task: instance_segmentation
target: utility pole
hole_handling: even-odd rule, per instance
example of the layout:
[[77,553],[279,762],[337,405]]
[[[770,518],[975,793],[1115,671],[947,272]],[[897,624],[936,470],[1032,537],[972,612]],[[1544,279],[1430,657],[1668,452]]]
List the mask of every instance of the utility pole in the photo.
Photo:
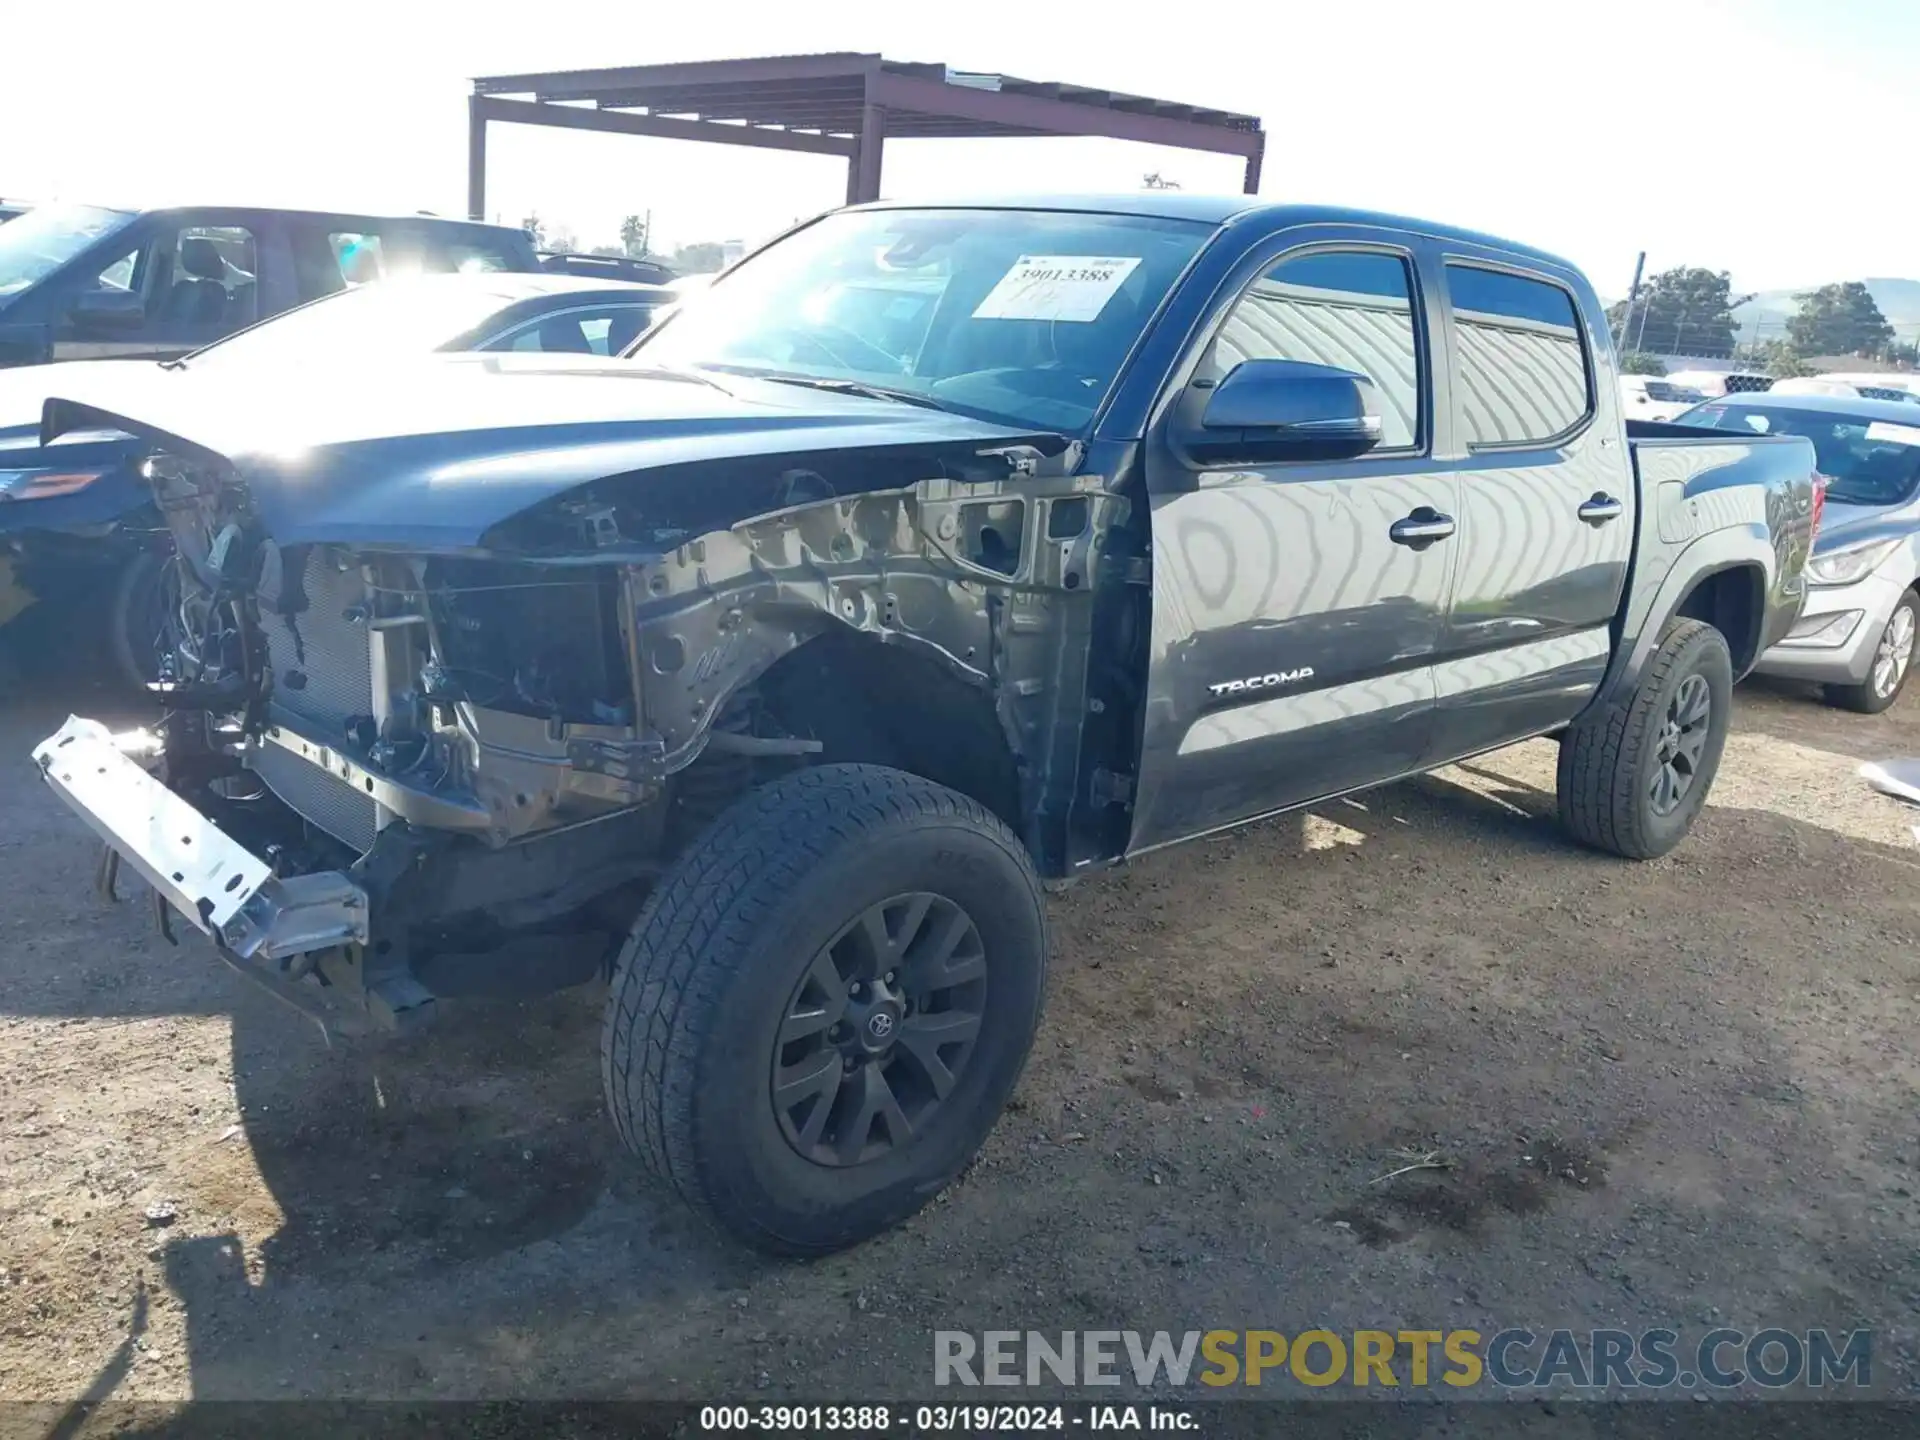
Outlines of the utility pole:
[[1638,254],[1628,295],[1621,328],[1621,338],[1623,343],[1631,336],[1634,308],[1639,296],[1647,253],[1643,251]]

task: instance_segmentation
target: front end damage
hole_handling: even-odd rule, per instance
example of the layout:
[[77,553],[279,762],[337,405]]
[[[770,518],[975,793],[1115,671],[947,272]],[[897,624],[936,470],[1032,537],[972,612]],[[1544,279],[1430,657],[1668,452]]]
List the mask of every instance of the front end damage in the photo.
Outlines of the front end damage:
[[[997,733],[1012,791],[1004,804],[1047,871],[1063,872],[1089,785],[1081,775],[1098,578],[1127,520],[1127,503],[1098,477],[1077,475],[1079,447],[1041,437],[1013,445],[943,444],[730,461],[603,477],[495,523],[477,544],[443,550],[324,539],[281,545],[234,464],[193,446],[160,446],[147,472],[176,541],[178,654],[156,690],[166,711],[154,741],[113,736],[75,719],[35,751],[47,780],[153,888],[233,961],[315,1014],[303,976],[351,995],[390,1025],[423,1019],[436,996],[542,990],[587,980],[604,968],[654,879],[685,840],[758,779],[845,748],[847,729],[821,703],[853,674],[945,677],[921,696],[928,722],[974,705]],[[860,660],[801,671],[799,653]]]

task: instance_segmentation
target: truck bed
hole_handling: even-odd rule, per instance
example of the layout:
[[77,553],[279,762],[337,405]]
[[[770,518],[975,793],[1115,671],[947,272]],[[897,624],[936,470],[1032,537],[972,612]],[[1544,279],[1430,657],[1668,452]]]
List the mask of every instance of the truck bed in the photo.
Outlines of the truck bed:
[[1622,638],[1610,680],[1630,682],[1657,636],[1646,633],[1652,616],[1670,614],[1684,597],[1673,591],[1728,571],[1760,589],[1758,634],[1729,637],[1739,675],[1796,622],[1804,596],[1803,568],[1813,539],[1814,454],[1810,442],[1797,437],[1741,435],[1666,422],[1628,420],[1625,431],[1641,502]]

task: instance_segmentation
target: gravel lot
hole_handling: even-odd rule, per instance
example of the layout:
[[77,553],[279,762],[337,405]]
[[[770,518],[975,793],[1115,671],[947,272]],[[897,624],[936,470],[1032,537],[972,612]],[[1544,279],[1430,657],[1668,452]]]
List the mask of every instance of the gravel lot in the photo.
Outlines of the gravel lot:
[[[1852,777],[1860,759],[1920,753],[1920,698],[1877,720],[1826,710],[1794,690],[1745,686],[1714,804],[1676,856],[1640,867],[1572,850],[1549,822],[1552,748],[1538,743],[1242,834],[1173,851],[1059,896],[1049,1016],[1017,1101],[964,1181],[897,1234],[806,1267],[760,1261],[703,1232],[638,1176],[600,1112],[595,996],[455,1009],[427,1036],[322,1047],[313,1028],[189,941],[168,949],[143,903],[103,910],[90,892],[95,850],[30,772],[29,745],[100,696],[67,683],[0,706],[0,1116],[0,1398],[878,1397],[928,1393],[934,1328],[1476,1327],[1875,1327],[1875,1388],[1912,1395],[1920,1289],[1915,846],[1908,813]],[[1370,1185],[1408,1150],[1440,1150],[1457,1165]]]

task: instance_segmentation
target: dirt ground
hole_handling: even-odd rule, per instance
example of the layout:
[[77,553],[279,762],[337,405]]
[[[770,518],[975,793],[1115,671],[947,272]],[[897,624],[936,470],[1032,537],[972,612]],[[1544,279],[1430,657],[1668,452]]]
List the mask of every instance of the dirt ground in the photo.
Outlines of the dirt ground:
[[[427,1036],[322,1047],[315,1029],[192,943],[164,945],[143,902],[102,909],[90,891],[95,849],[30,772],[29,745],[98,695],[35,691],[0,708],[0,1400],[588,1397],[910,1397],[930,1392],[934,1328],[1303,1328],[1873,1327],[1875,1389],[1912,1396],[1920,1290],[1920,1129],[1916,1125],[1920,854],[1905,811],[1853,778],[1860,759],[1920,753],[1920,695],[1878,720],[1830,711],[1791,689],[1746,686],[1713,805],[1674,857],[1639,867],[1574,850],[1549,821],[1552,748],[1538,744],[1147,861],[1055,898],[1058,956],[1045,1026],[1015,1105],[963,1181],[896,1234],[810,1266],[764,1262],[704,1232],[638,1175],[600,1111],[595,996],[453,1008]],[[1456,1166],[1371,1184],[1411,1152],[1439,1151]]]

